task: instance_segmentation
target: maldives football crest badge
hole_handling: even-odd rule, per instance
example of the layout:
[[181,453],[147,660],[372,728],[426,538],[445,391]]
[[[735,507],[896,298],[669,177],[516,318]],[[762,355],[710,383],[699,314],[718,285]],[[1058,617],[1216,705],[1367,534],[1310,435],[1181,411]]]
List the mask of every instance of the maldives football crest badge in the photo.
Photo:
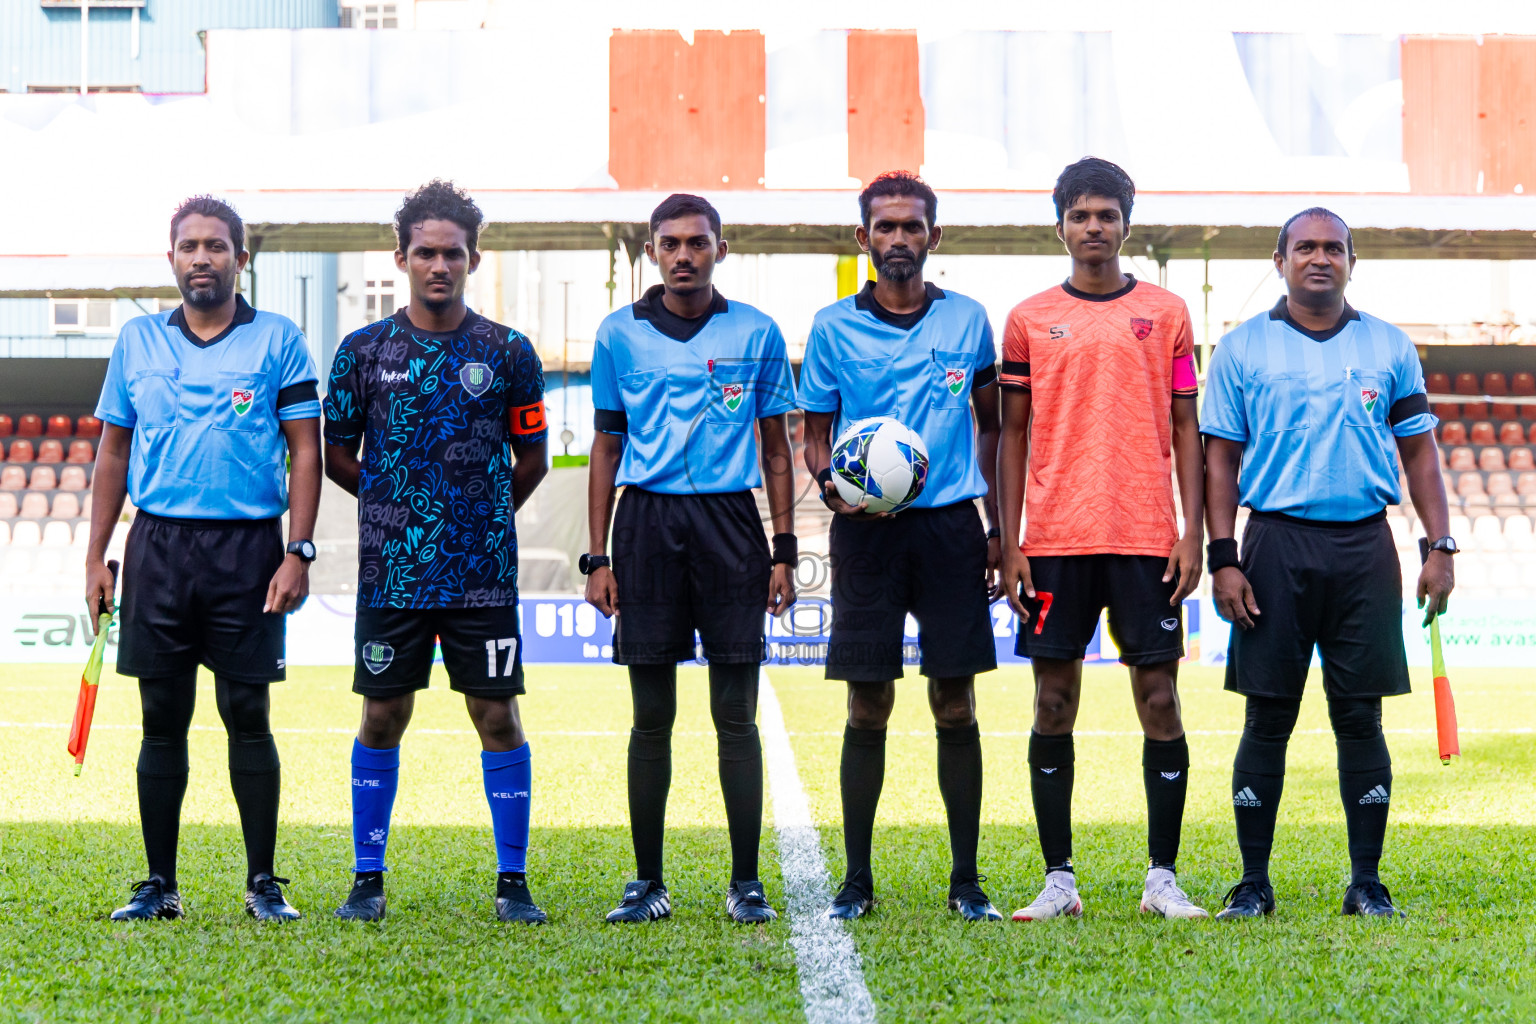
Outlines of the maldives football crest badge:
[[723,384],[721,391],[724,404],[727,410],[733,413],[737,411],[741,405],[744,397],[744,390],[743,385],[736,383]]
[[1360,394],[1364,408],[1367,413],[1373,414],[1379,399],[1379,393],[1377,389],[1365,388],[1361,388]]
[[252,389],[232,389],[230,397],[232,407],[237,416],[243,416],[248,413],[254,403],[254,393]]
[[1144,340],[1149,336],[1153,329],[1154,323],[1153,319],[1132,317],[1130,320],[1130,324],[1135,335],[1138,340]]
[[964,387],[965,373],[964,369],[946,369],[945,374],[945,386],[952,395],[959,395]]
[[467,364],[461,368],[460,375],[461,385],[475,397],[480,397],[489,387],[492,380],[490,369],[486,364],[477,362]]

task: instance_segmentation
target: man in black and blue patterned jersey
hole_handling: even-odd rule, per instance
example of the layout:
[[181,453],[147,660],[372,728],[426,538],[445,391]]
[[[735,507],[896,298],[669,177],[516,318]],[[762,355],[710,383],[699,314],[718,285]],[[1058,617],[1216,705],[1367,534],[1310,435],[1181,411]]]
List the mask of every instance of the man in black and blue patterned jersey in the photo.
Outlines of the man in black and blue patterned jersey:
[[496,913],[500,920],[542,924],[547,917],[530,896],[525,875],[530,813],[531,761],[515,698],[524,692],[518,608],[515,513],[548,471],[542,367],[529,339],[468,309],[462,294],[481,257],[476,247],[483,215],[470,197],[447,181],[433,181],[408,196],[396,215],[396,264],[411,282],[409,305],[346,338],[336,352],[325,405],[325,466],[328,477],[359,498],[359,577],[354,691],[364,696],[363,717],[351,759],[355,880],[338,918],[377,921],[385,915],[384,859],[399,771],[400,743],[413,711],[415,692],[428,686],[435,644],[440,642],[451,688],[462,693],[482,744],[482,767],[497,849]]

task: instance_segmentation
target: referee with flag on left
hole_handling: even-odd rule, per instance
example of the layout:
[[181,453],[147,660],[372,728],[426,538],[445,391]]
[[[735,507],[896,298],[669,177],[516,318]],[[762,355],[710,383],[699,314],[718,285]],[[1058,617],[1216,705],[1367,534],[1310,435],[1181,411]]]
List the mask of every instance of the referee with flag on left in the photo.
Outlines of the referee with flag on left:
[[[241,820],[247,859],[245,910],[261,921],[297,919],[274,872],[281,767],[269,723],[269,684],[285,679],[285,613],[298,609],[307,595],[321,472],[317,376],[301,331],[283,316],[256,311],[236,291],[236,279],[249,261],[241,218],[227,203],[208,195],[184,201],[171,220],[169,258],[183,302],[176,310],[134,318],[122,329],[111,357],[96,414],[105,423],[93,480],[94,504],[86,563],[86,602],[94,618],[99,604],[110,611],[114,581],[104,557],[127,495],[139,510],[125,544],[117,672],[139,680],[144,733],[137,765],[139,809],[149,871],[128,904],[111,913],[113,921],[181,918],[184,914],[175,873],[180,814],[189,774],[187,738],[194,709],[199,664],[213,671],[217,708],[228,732],[230,777]],[[285,509],[290,515],[286,551],[280,523]]]

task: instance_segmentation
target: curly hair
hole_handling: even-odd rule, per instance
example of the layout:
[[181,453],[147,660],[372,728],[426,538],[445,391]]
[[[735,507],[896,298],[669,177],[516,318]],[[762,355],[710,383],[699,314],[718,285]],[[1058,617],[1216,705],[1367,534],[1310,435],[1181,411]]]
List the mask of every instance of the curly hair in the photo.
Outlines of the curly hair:
[[170,225],[170,244],[175,249],[179,224],[190,216],[197,215],[219,219],[225,223],[228,228],[233,249],[238,253],[244,250],[245,230],[240,216],[226,201],[210,195],[196,195],[183,201],[173,215]]
[[479,232],[484,220],[483,213],[467,193],[448,180],[434,179],[406,196],[395,216],[394,225],[400,250],[404,252],[409,249],[412,229],[427,220],[446,220],[461,226],[466,234],[468,248],[471,253],[476,251]]
[[1085,196],[1094,195],[1117,199],[1125,224],[1130,225],[1136,187],[1129,175],[1119,166],[1110,161],[1094,157],[1086,157],[1065,168],[1057,180],[1053,193],[1058,225],[1062,223],[1066,210]]
[[923,199],[929,228],[936,224],[937,198],[933,190],[917,175],[907,171],[898,170],[883,173],[876,177],[859,195],[862,224],[869,228],[873,199],[883,196],[903,196]]

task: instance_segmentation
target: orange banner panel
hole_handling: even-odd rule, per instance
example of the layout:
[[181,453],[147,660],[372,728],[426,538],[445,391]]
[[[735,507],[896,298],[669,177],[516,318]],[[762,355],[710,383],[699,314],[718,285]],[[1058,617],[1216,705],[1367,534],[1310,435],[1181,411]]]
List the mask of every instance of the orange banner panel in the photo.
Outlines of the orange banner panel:
[[620,31],[610,37],[610,81],[609,172],[621,189],[704,191],[763,188],[765,169],[766,127],[766,58],[763,36],[758,31],[697,31],[690,46],[677,31]]
[[1401,60],[1404,101],[1403,152],[1414,194],[1506,194],[1536,190],[1536,38],[1511,36],[1459,37],[1408,37],[1402,41]]
[[1536,37],[1486,36],[1481,47],[1478,80],[1479,105],[1478,126],[1480,133],[1484,193],[1509,194],[1519,188],[1521,192],[1536,194]]
[[849,153],[848,174],[866,184],[882,172],[898,169],[918,172],[924,158],[925,117],[920,89],[918,44],[915,31],[849,31],[847,39],[847,82]]

